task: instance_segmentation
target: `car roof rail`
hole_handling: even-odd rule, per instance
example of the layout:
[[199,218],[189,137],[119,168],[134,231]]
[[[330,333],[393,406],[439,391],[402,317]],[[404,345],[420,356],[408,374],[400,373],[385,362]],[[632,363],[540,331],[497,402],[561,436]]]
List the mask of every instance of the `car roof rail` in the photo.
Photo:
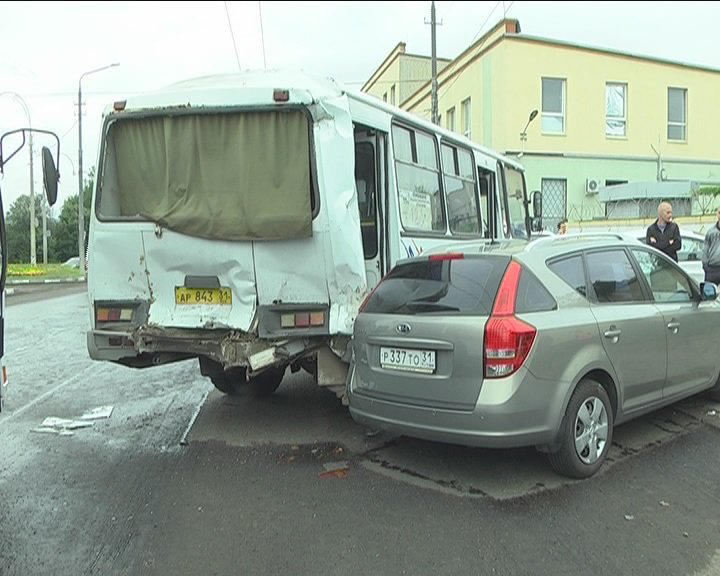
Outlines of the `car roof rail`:
[[575,241],[578,242],[592,240],[602,240],[615,239],[621,241],[626,241],[628,236],[618,232],[593,232],[585,233],[581,232],[579,233],[571,233],[559,235],[540,237],[529,242],[526,250],[531,250],[556,244]]

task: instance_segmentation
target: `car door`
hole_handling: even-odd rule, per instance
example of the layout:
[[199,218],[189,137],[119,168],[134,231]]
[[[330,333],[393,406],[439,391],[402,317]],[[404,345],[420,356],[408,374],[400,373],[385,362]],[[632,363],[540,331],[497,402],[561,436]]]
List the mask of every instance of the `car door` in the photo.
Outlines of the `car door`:
[[621,247],[616,249],[587,252],[586,258],[591,294],[592,310],[597,322],[604,348],[616,372],[620,406],[625,414],[644,407],[661,400],[666,377],[666,363],[667,347],[664,320],[660,311],[646,296],[641,282],[635,272],[628,254]]
[[632,249],[631,251],[652,293],[656,307],[662,312],[668,345],[667,362],[667,378],[663,394],[664,398],[687,396],[708,387],[717,376],[718,357],[720,352],[720,345],[717,335],[717,323],[719,314],[712,302],[700,302],[699,295],[692,287],[688,278],[677,266],[659,254],[642,249]]

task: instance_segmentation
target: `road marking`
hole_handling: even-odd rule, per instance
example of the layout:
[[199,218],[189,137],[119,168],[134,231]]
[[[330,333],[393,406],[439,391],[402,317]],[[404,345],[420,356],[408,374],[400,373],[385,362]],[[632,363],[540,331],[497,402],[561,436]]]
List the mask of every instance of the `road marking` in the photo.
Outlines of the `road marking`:
[[26,404],[8,415],[0,418],[0,425],[23,413],[73,382],[77,380],[90,370],[96,366],[90,365],[74,376],[56,386],[30,401]]

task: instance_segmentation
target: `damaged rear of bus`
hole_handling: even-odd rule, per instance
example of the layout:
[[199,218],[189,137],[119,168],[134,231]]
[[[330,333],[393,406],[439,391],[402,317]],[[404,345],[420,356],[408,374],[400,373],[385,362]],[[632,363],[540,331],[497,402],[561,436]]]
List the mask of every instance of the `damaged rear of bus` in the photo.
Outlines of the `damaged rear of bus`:
[[246,73],[196,79],[117,103],[105,111],[89,235],[88,289],[92,313],[87,345],[91,358],[140,368],[198,357],[201,372],[221,391],[232,394],[246,387],[259,395],[273,393],[289,366],[294,371],[302,368],[315,375],[321,384],[343,386],[354,317],[367,288],[353,171],[339,168],[354,165],[353,131],[347,96],[331,81],[321,81],[299,74]]

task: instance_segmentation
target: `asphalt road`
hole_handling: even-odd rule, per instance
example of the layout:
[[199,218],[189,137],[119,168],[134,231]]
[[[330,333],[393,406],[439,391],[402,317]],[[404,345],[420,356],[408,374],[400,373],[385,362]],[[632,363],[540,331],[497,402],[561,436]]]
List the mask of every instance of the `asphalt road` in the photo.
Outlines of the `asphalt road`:
[[[88,360],[84,334],[90,318],[83,293],[24,302],[8,299],[6,349],[11,383],[0,422],[0,575],[395,574],[567,574],[720,575],[720,408],[699,397],[619,429],[612,461],[597,476],[582,482],[568,481],[553,475],[543,457],[531,450],[495,451],[470,449],[372,434],[354,423],[334,395],[315,386],[302,374],[289,375],[274,397],[268,399],[228,398],[216,392],[191,361],[139,371]],[[66,435],[35,432],[46,417],[73,419],[100,406],[113,406],[111,415]]]

